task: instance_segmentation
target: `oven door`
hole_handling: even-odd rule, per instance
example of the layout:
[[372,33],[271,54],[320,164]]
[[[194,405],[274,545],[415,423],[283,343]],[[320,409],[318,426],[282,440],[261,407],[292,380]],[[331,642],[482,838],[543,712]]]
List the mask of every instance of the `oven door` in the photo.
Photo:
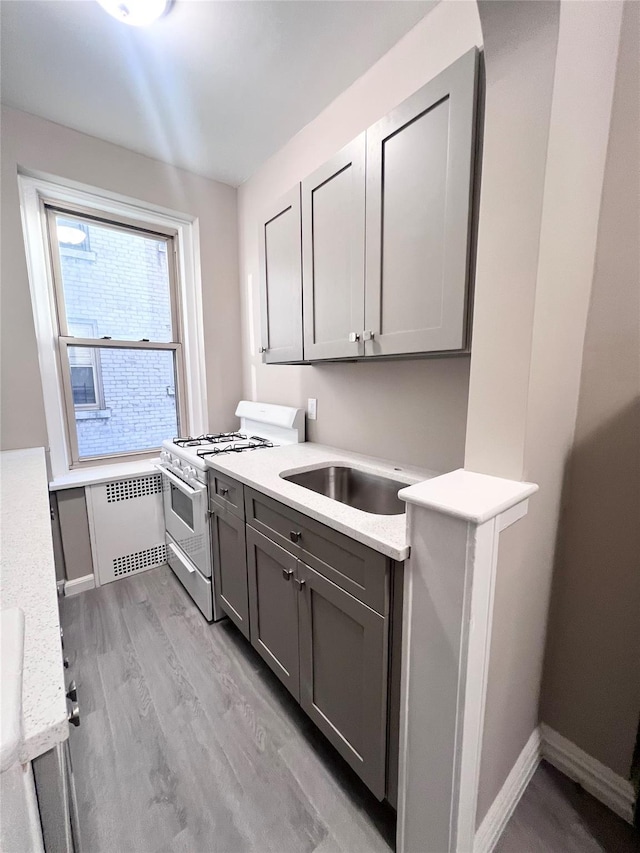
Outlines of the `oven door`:
[[207,485],[198,483],[187,484],[171,472],[158,465],[163,478],[163,497],[165,529],[172,539],[205,577],[211,577],[211,553],[207,499]]

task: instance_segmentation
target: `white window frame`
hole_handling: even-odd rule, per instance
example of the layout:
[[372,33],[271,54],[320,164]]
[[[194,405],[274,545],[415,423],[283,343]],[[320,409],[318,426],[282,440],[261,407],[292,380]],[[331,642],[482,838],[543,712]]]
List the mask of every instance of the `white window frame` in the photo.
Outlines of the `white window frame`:
[[[43,391],[45,414],[49,444],[51,472],[54,480],[69,473],[73,466],[68,437],[63,383],[57,353],[59,332],[58,328],[54,282],[48,250],[46,219],[43,212],[45,202],[84,208],[103,218],[115,217],[128,220],[140,226],[174,230],[178,279],[177,296],[182,322],[182,337],[184,360],[186,423],[182,426],[193,434],[207,432],[207,411],[204,336],[198,222],[196,218],[91,187],[71,184],[22,172],[18,178],[28,271]],[[128,459],[124,453],[120,458],[112,457],[83,463],[83,472]]]

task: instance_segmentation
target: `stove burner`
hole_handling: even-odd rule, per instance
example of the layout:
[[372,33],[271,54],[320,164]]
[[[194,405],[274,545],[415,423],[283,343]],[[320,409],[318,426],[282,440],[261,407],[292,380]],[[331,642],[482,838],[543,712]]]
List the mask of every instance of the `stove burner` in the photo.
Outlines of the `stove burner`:
[[173,439],[173,443],[179,447],[199,447],[204,446],[237,440],[246,440],[247,436],[238,432],[228,432],[230,433],[210,434],[204,434],[197,437],[178,437]]
[[245,436],[240,436],[244,440],[230,444],[229,446],[208,448],[198,450],[197,455],[203,457],[209,455],[213,455],[229,453],[240,453],[246,451],[267,448],[271,448],[274,446],[272,442],[257,436],[252,436],[247,441]]

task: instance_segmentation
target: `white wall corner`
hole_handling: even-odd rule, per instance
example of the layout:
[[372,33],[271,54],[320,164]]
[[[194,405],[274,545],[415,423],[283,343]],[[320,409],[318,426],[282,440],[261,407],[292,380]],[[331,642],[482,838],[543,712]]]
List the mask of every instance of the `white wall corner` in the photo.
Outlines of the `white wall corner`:
[[474,848],[474,853],[491,853],[502,834],[506,826],[536,770],[541,759],[541,735],[540,728],[536,727],[533,731],[499,792],[484,818],[475,835]]
[[572,742],[545,724],[541,724],[542,757],[567,776],[578,783],[589,793],[627,822],[633,824],[635,793],[632,783],[620,776]]
[[65,597],[72,596],[91,589],[95,588],[96,584],[94,574],[89,574],[84,576],[64,582],[64,593]]

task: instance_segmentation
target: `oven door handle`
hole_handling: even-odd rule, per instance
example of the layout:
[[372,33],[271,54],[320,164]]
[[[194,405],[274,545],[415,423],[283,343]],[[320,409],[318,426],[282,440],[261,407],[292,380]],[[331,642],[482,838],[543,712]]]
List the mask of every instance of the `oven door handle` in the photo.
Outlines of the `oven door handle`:
[[197,488],[186,483],[165,468],[161,464],[154,463],[154,467],[183,493],[190,497],[194,497],[206,491],[207,488],[205,484],[198,484]]
[[189,563],[173,543],[169,543],[168,548],[190,574],[192,574],[196,571],[195,567],[189,564]]

